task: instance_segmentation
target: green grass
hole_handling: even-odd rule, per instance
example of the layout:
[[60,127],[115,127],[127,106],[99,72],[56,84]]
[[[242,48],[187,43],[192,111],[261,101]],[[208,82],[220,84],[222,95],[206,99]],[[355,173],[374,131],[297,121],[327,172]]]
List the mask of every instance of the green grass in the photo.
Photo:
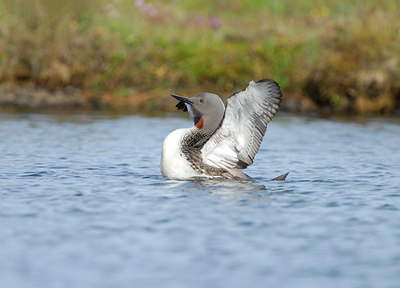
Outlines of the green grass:
[[332,113],[389,114],[399,109],[400,82],[399,78],[400,58],[400,3],[396,0],[368,0],[360,1],[336,0],[318,1],[314,0],[228,1],[195,0],[189,1],[136,1],[128,0],[110,1],[100,0],[96,1],[4,0],[0,4],[0,82],[24,83],[29,82],[41,87],[52,89],[57,87],[74,86],[85,91],[84,95],[98,99],[110,106],[130,106],[132,110],[153,107],[155,100],[164,103],[171,92],[186,94],[207,90],[226,96],[238,89],[243,89],[251,79],[273,78],[280,83],[286,99],[295,99]]

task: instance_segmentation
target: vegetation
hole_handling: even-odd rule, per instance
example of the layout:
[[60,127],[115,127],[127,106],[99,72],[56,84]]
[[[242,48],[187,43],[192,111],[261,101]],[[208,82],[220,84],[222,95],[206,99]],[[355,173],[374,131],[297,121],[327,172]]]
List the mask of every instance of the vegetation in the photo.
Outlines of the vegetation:
[[242,89],[250,79],[274,78],[281,86],[285,96],[287,109],[306,111],[313,109],[319,112],[361,114],[391,114],[400,112],[400,5],[398,0],[328,0],[324,1],[274,0],[232,1],[130,0],[91,1],[85,0],[56,1],[46,0],[1,0],[0,5],[0,83],[13,87],[29,84],[36,88],[51,90],[73,87],[82,91],[81,96],[89,102],[103,107],[126,108],[131,110],[166,109],[170,104],[168,95],[173,92],[188,95],[201,91],[212,91],[225,97],[235,90]]

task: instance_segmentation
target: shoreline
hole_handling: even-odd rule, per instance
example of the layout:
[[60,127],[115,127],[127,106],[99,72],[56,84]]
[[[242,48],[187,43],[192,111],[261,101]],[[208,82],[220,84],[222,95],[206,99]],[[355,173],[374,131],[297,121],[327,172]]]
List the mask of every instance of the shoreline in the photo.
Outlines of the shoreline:
[[[173,99],[168,96],[172,91],[150,91],[143,92],[133,91],[127,95],[121,96],[111,92],[95,93],[70,86],[51,89],[38,87],[32,83],[2,83],[0,86],[0,111],[7,111],[22,112],[76,110],[101,111],[109,111],[115,113],[164,113],[174,111],[175,107]],[[376,111],[363,111],[363,113],[356,113],[353,111],[336,111],[331,107],[319,106],[310,99],[298,95],[282,92],[284,98],[281,108],[282,112],[294,113],[307,115],[356,117],[361,116],[373,117],[380,116],[396,116],[400,115],[400,108],[394,109],[389,113],[376,113]],[[181,91],[182,95],[191,95],[200,92],[193,89],[188,89],[186,93]],[[225,102],[228,96],[224,96],[220,95],[221,99]]]
[[[133,5],[123,1],[115,1],[111,4],[103,3],[91,7],[91,1],[84,1],[78,5],[54,7],[47,2],[39,3],[23,0],[19,6],[0,4],[0,93],[0,108],[11,107],[24,110],[81,108],[85,109],[121,111],[131,113],[146,111],[172,111],[174,106],[169,94],[193,95],[201,91],[209,91],[221,96],[224,100],[235,91],[243,89],[249,80],[272,78],[280,84],[284,97],[282,111],[321,115],[351,115],[374,116],[400,115],[400,43],[397,4],[367,5],[362,6],[342,0],[328,1],[321,7],[312,1],[291,7],[280,3],[282,10],[270,2],[260,1],[258,9],[234,0],[232,5],[205,5],[200,1],[169,3],[156,0],[158,15],[149,15],[142,0]],[[214,7],[211,15],[207,7]]]

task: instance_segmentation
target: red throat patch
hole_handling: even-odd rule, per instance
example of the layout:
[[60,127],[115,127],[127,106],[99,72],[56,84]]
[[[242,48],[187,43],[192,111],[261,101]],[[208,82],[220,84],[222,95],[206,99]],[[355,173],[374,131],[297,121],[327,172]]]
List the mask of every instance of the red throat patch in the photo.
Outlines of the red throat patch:
[[199,121],[195,124],[196,128],[201,129],[203,129],[204,124],[204,120],[202,116]]

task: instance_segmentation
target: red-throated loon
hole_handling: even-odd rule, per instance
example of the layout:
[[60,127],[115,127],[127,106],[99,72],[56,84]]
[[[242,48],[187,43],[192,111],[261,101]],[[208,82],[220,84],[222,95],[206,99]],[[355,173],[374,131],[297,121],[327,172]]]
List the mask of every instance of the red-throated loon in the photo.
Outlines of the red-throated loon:
[[226,109],[219,96],[209,93],[200,93],[192,97],[184,97],[172,94],[179,102],[175,107],[188,111],[194,122],[194,127],[175,130],[167,136],[163,143],[161,161],[161,171],[163,176],[171,179],[186,180],[200,178],[251,179],[240,170],[252,164],[266,130],[267,124],[279,110],[282,97],[279,85],[272,79],[264,79],[257,82],[251,81],[246,89],[235,93],[227,99]]

